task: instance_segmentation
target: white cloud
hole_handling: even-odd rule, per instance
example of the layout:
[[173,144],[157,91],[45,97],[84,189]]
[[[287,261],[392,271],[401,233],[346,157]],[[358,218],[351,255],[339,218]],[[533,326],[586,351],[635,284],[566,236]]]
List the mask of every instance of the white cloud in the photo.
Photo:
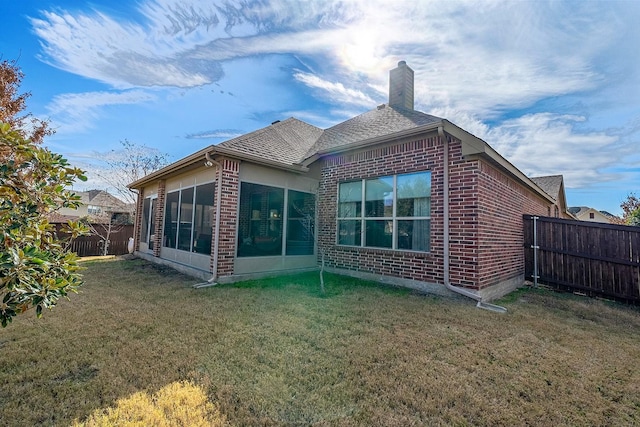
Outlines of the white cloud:
[[218,138],[229,139],[234,138],[241,135],[245,133],[243,131],[235,129],[220,129],[218,130],[213,130],[190,134],[185,136],[188,139],[214,139]]
[[[294,70],[291,77],[311,90],[315,97],[333,104],[328,116],[338,117],[342,112],[357,113],[387,99],[388,71],[399,60],[405,60],[415,71],[417,108],[448,119],[485,140],[528,175],[565,174],[567,185],[577,187],[616,177],[611,166],[622,163],[637,168],[637,162],[630,162],[629,147],[639,139],[637,130],[629,131],[629,123],[638,119],[637,102],[640,60],[637,49],[639,9],[638,2],[517,2],[504,0],[434,1],[397,0],[392,3],[385,0],[317,1],[277,0],[245,3],[216,0],[143,0],[130,18],[118,19],[97,11],[82,13],[46,10],[39,19],[31,19],[36,34],[42,41],[44,60],[64,70],[120,88],[147,86],[171,86],[187,88],[218,81],[226,60],[274,54],[296,55],[309,72]],[[79,96],[55,99],[53,109],[73,102],[65,111],[67,123],[88,126],[85,118],[97,114],[99,106]],[[587,128],[595,120],[592,111],[613,111],[613,105],[626,111],[615,111],[617,117],[627,116],[626,129],[606,130]],[[569,95],[573,98],[557,108],[539,106],[540,102]],[[297,117],[313,117],[313,112],[298,112]]]
[[90,92],[74,94],[69,93],[55,96],[52,101],[47,107],[49,113],[52,121],[52,125],[56,130],[58,134],[85,131],[93,126],[94,121],[98,119],[102,114],[102,108],[115,105],[135,104],[152,101],[156,99],[154,95],[141,90],[132,90],[123,92]]
[[584,131],[576,128],[587,119],[581,116],[545,113],[527,115],[500,123],[491,128],[478,124],[476,126],[468,124],[465,129],[476,129],[475,135],[485,140],[504,157],[529,176],[539,176],[564,174],[566,187],[578,188],[618,178],[616,174],[605,171],[617,164],[625,154],[626,150],[619,136],[600,131]]
[[321,96],[328,98],[330,102],[338,105],[345,104],[353,104],[368,107],[375,105],[375,101],[369,96],[363,92],[345,87],[341,82],[331,82],[324,80],[316,75],[298,71],[293,76],[295,79],[314,89],[320,89]]

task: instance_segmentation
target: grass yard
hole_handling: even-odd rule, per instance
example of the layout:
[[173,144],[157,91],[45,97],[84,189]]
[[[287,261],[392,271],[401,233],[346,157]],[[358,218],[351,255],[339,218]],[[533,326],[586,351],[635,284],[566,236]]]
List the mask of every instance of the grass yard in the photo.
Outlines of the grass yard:
[[32,312],[0,331],[0,420],[1,426],[70,425],[112,407],[139,392],[153,396],[166,386],[186,379],[199,386],[229,425],[305,426],[438,425],[478,426],[521,425],[640,425],[640,311],[633,307],[541,290],[524,289],[498,302],[509,309],[505,315],[477,309],[470,299],[428,296],[326,274],[326,296],[320,294],[317,273],[195,290],[190,289],[195,280],[139,260],[115,260],[88,262],[83,290],[37,320]]

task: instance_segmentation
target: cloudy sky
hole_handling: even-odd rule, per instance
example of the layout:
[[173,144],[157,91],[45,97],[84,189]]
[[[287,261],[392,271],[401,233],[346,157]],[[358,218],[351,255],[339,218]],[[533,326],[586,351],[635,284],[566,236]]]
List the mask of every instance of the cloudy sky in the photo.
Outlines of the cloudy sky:
[[26,76],[21,89],[33,93],[27,109],[40,117],[50,119],[57,132],[46,144],[80,166],[89,166],[110,150],[118,150],[122,139],[160,149],[176,160],[202,148],[292,116],[324,128],[387,102],[388,71],[403,59],[416,71],[416,109],[448,119],[481,138],[529,176],[564,174],[569,205],[586,205],[620,214],[620,202],[631,192],[640,190],[640,1],[399,1],[384,0],[323,1],[143,0],[122,2],[63,0],[0,0],[0,54],[3,59],[16,59]]

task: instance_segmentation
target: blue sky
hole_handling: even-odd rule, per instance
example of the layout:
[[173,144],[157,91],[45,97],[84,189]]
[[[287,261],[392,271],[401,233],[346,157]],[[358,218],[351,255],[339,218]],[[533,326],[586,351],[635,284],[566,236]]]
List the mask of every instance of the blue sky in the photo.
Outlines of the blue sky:
[[[529,176],[564,174],[569,206],[586,205],[620,214],[620,202],[631,192],[640,191],[640,1],[381,1],[300,1],[140,0],[136,1],[0,0],[0,53],[3,59],[16,59],[26,76],[21,89],[32,92],[27,109],[42,118],[50,119],[57,132],[45,144],[74,163],[91,171],[110,150],[117,150],[124,139],[168,153],[174,161],[204,147],[292,116],[324,128],[387,102],[388,71],[403,59],[416,71],[416,109],[446,118],[481,138]],[[105,185],[90,174],[89,187]]]

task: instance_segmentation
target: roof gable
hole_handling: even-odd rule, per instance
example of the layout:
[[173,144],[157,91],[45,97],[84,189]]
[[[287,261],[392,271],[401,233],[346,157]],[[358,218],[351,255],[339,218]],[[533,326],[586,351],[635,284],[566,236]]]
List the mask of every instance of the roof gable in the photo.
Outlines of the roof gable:
[[287,164],[295,164],[299,162],[322,134],[323,130],[293,117],[282,121],[275,122],[271,125],[224,142],[216,146],[235,151],[239,153]]
[[390,136],[395,133],[442,121],[441,118],[423,113],[415,110],[406,110],[382,104],[381,106],[340,123],[325,130],[310,150],[306,153],[307,157],[361,141],[386,136]]
[[534,177],[530,178],[534,183],[555,200],[558,201],[559,196],[562,189],[563,179],[563,175],[554,175],[550,176]]

